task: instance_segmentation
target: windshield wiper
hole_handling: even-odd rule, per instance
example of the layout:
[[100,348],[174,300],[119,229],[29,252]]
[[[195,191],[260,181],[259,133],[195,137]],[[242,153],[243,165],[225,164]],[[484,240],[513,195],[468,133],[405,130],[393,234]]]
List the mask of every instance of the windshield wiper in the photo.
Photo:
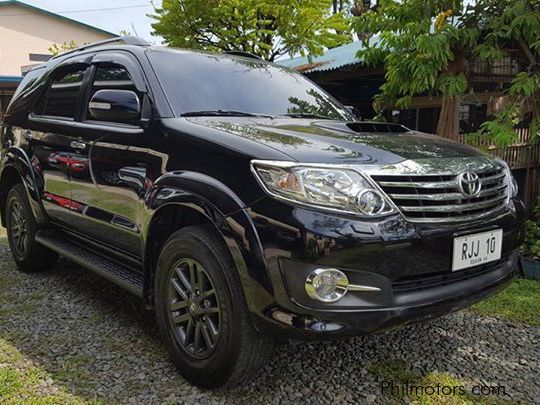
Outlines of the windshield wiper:
[[181,116],[189,117],[206,116],[228,116],[249,117],[257,117],[274,118],[274,116],[267,114],[262,114],[246,112],[233,110],[223,110],[219,109],[217,110],[212,110],[192,111],[181,114]]
[[320,115],[312,113],[307,113],[303,112],[301,113],[290,113],[284,114],[282,115],[294,118],[309,118],[326,119],[330,119],[330,118]]

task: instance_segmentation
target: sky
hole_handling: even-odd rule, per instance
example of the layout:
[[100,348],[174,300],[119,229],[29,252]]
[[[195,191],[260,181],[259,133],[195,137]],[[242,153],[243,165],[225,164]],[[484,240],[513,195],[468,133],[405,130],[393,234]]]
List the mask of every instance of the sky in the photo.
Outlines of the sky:
[[[132,35],[136,35],[146,39],[154,43],[159,44],[161,39],[151,36],[151,26],[152,20],[146,15],[153,12],[152,2],[149,0],[74,0],[22,0],[20,1],[69,18],[83,22],[114,33],[118,33],[122,30],[129,31]],[[160,5],[160,0],[153,0],[153,4]]]

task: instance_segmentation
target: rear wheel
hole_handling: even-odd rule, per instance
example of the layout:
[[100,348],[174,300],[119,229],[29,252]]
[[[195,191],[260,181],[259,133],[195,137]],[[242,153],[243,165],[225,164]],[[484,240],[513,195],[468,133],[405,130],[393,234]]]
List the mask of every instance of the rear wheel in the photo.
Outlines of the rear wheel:
[[46,269],[54,265],[58,257],[56,253],[36,243],[35,236],[38,230],[38,226],[36,222],[27,198],[25,189],[22,184],[16,184],[8,193],[6,205],[6,225],[9,243],[13,259],[16,263],[19,269],[24,272],[34,272]]
[[223,386],[231,386],[250,376],[260,368],[271,354],[274,346],[273,339],[257,332],[251,324],[241,285],[228,252],[214,230],[209,227],[187,227],[174,233],[165,244],[158,261],[155,284],[156,312],[159,326],[172,359],[186,379],[200,386],[213,388]]

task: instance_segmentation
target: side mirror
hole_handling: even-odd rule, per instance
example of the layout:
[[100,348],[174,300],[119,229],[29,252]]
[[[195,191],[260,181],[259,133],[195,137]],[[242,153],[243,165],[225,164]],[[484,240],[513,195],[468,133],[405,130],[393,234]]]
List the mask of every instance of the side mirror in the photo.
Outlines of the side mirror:
[[102,121],[126,123],[134,124],[140,122],[141,112],[141,106],[139,98],[135,92],[127,90],[98,90],[93,96],[89,103],[89,111],[93,119]]

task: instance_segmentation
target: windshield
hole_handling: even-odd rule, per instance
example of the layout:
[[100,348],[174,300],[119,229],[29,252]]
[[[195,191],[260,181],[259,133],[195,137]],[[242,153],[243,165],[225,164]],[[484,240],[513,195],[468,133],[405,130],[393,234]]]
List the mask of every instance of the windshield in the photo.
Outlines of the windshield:
[[191,53],[168,50],[154,50],[148,54],[176,116],[213,115],[258,115],[289,116],[298,118],[309,117],[344,120],[354,120],[353,116],[338,102],[327,93],[299,74],[284,68],[261,61],[229,56]]

